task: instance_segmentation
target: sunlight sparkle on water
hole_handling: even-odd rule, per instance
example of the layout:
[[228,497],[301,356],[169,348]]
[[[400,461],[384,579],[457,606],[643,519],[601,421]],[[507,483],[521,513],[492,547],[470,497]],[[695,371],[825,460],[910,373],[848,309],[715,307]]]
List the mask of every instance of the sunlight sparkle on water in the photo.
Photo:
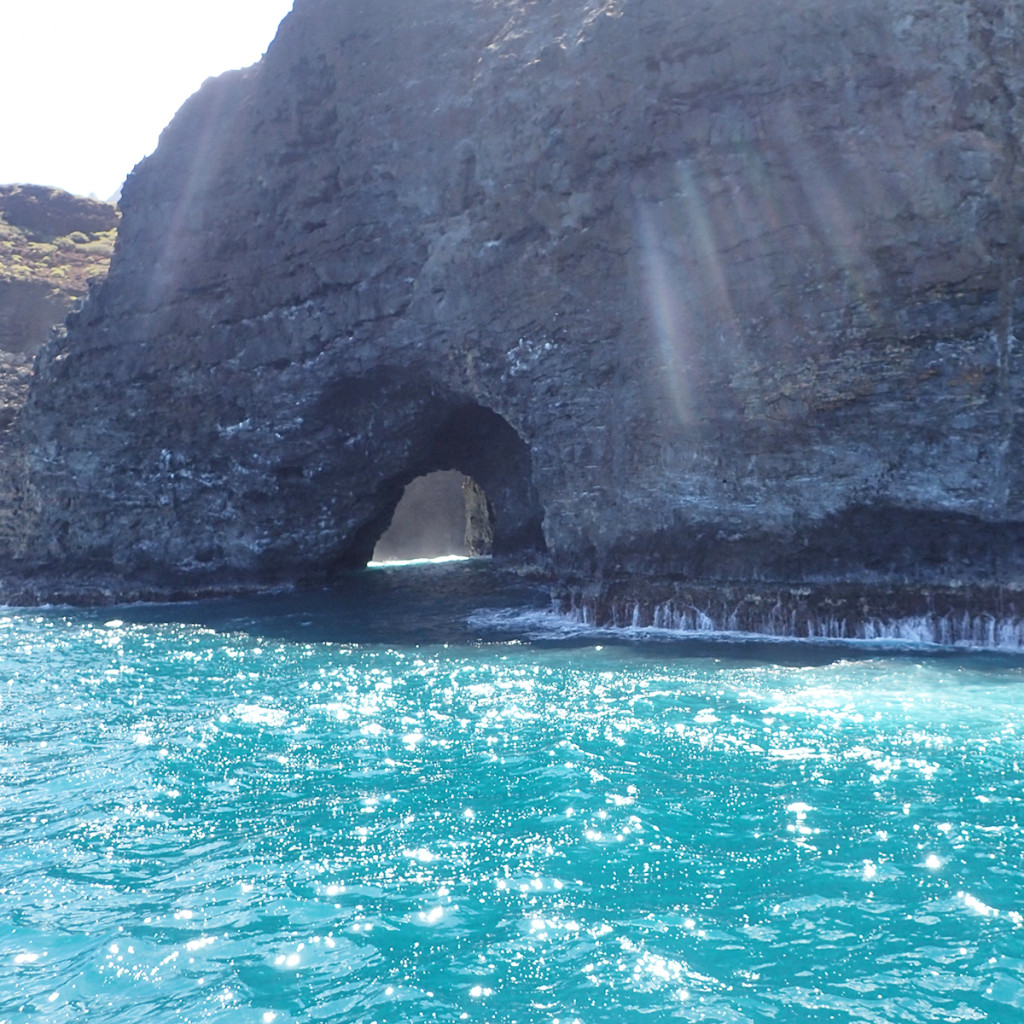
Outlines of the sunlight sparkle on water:
[[[2,1020],[90,1020],[114,1024],[302,1020],[314,1004],[325,1020],[521,1022],[620,1020],[931,1021],[941,1019],[1011,1021],[1024,1003],[1024,876],[1020,778],[1024,749],[1018,718],[1024,672],[1016,659],[824,656],[788,666],[718,644],[713,651],[645,644],[527,643],[472,633],[430,643],[369,643],[359,634],[308,640],[322,626],[316,610],[290,604],[277,620],[245,606],[209,626],[197,605],[194,624],[125,609],[116,632],[84,613],[11,615],[3,661],[5,713],[0,751],[0,959],[8,976]],[[392,597],[375,614],[396,613]]]

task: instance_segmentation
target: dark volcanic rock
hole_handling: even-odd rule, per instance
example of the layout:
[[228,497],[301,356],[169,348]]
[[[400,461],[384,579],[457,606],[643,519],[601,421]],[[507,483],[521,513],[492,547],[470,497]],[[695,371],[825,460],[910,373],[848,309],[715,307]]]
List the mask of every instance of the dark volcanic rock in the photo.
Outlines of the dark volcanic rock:
[[120,246],[106,283],[41,360],[23,426],[37,520],[13,556],[122,593],[205,590],[325,577],[368,558],[406,482],[433,469],[459,469],[482,486],[493,509],[496,553],[547,551],[559,576],[641,593],[653,580],[1017,586],[1024,570],[1024,484],[1021,353],[1024,94],[1022,7],[979,0],[733,0],[682,4],[675,0],[299,0],[261,64],[210,82],[186,104],[123,189]]

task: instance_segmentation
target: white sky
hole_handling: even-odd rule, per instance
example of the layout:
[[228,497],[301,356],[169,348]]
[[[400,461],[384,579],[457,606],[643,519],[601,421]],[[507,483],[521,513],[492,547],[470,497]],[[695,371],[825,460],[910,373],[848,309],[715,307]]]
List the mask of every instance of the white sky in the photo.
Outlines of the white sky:
[[155,148],[160,131],[207,77],[257,62],[272,40],[280,21],[291,8],[292,0],[59,0],[0,0],[0,184],[29,183],[59,187],[80,194],[111,198],[136,163]]

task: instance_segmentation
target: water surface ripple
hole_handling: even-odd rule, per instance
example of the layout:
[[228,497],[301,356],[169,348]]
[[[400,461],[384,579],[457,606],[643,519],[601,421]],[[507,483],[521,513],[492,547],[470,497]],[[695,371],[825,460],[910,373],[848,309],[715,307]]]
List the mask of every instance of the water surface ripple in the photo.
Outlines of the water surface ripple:
[[1007,657],[810,647],[532,641],[464,626],[470,608],[450,607],[460,624],[443,643],[435,606],[376,583],[354,610],[332,595],[99,613],[54,611],[6,612],[0,626],[0,1022],[417,1022],[833,1022],[1018,1021],[1024,1019],[1024,837],[1021,833],[1024,677],[1021,661]]

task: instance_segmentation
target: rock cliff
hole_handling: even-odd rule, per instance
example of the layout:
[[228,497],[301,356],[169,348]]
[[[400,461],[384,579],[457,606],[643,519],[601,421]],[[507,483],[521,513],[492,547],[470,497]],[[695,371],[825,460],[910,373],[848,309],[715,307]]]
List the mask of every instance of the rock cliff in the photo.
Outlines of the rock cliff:
[[8,578],[44,578],[58,566],[64,591],[95,584],[97,594],[188,593],[324,578],[367,559],[407,482],[434,469],[459,469],[482,487],[492,510],[496,554],[544,553],[568,604],[609,616],[612,597],[650,620],[652,604],[704,593],[851,586],[863,593],[970,593],[976,612],[1014,592],[1024,576],[1024,375],[1019,344],[1024,206],[1024,7],[990,0],[725,0],[689,3],[661,0],[298,0],[260,65],[210,81],[188,101],[123,189],[121,239],[107,281],[41,356],[20,431],[30,459],[27,529],[9,545]]

